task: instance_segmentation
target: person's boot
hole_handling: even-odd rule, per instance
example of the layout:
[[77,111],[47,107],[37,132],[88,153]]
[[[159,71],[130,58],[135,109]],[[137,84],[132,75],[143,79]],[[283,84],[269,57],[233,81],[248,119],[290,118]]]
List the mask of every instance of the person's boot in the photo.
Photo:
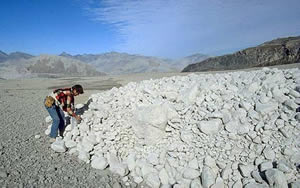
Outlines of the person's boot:
[[56,138],[50,138],[49,143],[50,141],[50,144],[54,143],[56,140]]

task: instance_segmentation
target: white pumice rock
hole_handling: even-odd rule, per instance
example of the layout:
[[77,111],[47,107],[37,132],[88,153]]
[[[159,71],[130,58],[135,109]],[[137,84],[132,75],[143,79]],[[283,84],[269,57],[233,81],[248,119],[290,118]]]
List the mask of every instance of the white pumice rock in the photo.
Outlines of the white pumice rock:
[[131,172],[132,171],[135,169],[136,165],[136,154],[134,153],[129,153],[129,155],[127,157],[127,162],[128,168]]
[[252,170],[251,175],[255,180],[256,182],[260,183],[264,183],[264,181],[259,172],[260,171],[253,171]]
[[52,149],[57,152],[62,153],[66,151],[65,142],[59,137],[57,137],[55,142],[52,143],[51,146]]
[[221,175],[221,177],[225,180],[229,179],[231,174],[232,174],[232,169],[230,167],[226,167],[226,168],[222,170]]
[[240,124],[238,120],[233,120],[235,121],[231,121],[225,124],[225,130],[226,130],[231,133],[235,133],[236,134],[239,130]]
[[150,153],[147,157],[148,162],[153,165],[158,165],[159,163],[159,155],[156,153]]
[[298,112],[295,116],[295,120],[296,118],[299,122],[300,120],[300,113]]
[[77,146],[77,143],[75,141],[71,140],[66,140],[65,142],[65,146],[68,148],[72,148]]
[[159,172],[159,176],[160,182],[164,185],[168,185],[169,183],[169,177],[167,172],[165,168],[162,168]]
[[244,188],[268,188],[270,187],[266,184],[262,184],[254,182],[250,183],[249,183],[244,186]]
[[288,186],[286,178],[283,172],[280,171],[275,169],[268,169],[270,170],[266,170],[265,174],[269,185],[272,187],[279,188],[287,188]]
[[232,187],[233,188],[242,188],[243,186],[242,182],[239,180],[235,182],[234,183]]
[[210,187],[212,188],[224,188],[225,187],[223,179],[219,177],[217,177],[216,181],[217,182]]
[[259,168],[261,172],[265,171],[266,170],[274,168],[273,167],[272,161],[266,161],[268,162],[264,162],[259,165]]
[[263,104],[259,102],[258,101],[255,105],[255,110],[263,115],[270,113],[278,109],[278,104],[273,102],[268,102],[270,103]]
[[160,186],[160,180],[158,174],[152,173],[151,173],[147,175],[145,180],[147,185],[154,188],[159,188]]
[[295,182],[290,183],[290,188],[300,188],[300,180],[298,180]]
[[299,150],[293,154],[290,159],[290,161],[299,165],[300,163],[300,151]]
[[296,98],[294,102],[299,105],[300,105],[300,97],[298,98]]
[[246,165],[240,164],[239,165],[239,169],[241,173],[242,176],[245,177],[251,177],[251,173],[254,169],[254,166],[251,164]]
[[194,158],[188,162],[188,167],[194,169],[198,169],[199,167],[197,158]]
[[202,188],[202,184],[201,183],[200,178],[195,178],[195,179],[191,181],[190,188]]
[[51,126],[50,128],[47,128],[44,133],[46,134],[44,135],[50,135],[51,130]]
[[114,153],[108,153],[108,160],[109,168],[112,172],[117,174],[121,176],[122,177],[128,174],[128,169],[125,164],[122,164]]
[[286,100],[284,103],[284,105],[285,105],[291,109],[291,110],[295,110],[298,106],[293,100],[289,99],[290,100]]
[[280,161],[277,165],[277,169],[285,173],[290,173],[292,171],[291,166],[290,168],[287,162]]
[[215,184],[216,176],[211,168],[207,166],[204,166],[202,170],[201,178],[202,182],[202,184],[203,188],[208,188],[212,185]]
[[41,137],[38,133],[38,135],[35,135],[35,139],[39,139]]
[[51,116],[47,116],[45,119],[45,121],[48,125],[49,124],[53,121],[52,120]]
[[205,121],[201,121],[199,122],[198,127],[200,130],[202,132],[208,135],[212,135],[216,134],[220,131],[222,123],[223,122],[219,119],[212,119],[214,120]]
[[93,156],[91,159],[91,165],[93,168],[103,170],[107,168],[108,167],[108,163],[106,158],[102,156]]
[[263,151],[263,153],[266,159],[273,160],[275,159],[275,153],[269,145],[268,147],[266,147]]
[[83,150],[79,150],[78,153],[78,159],[87,163],[91,162],[90,161],[90,154],[87,152]]
[[300,97],[300,93],[297,91],[293,89],[290,89],[289,91],[289,95],[294,96],[292,97],[299,98]]
[[191,179],[191,180],[196,178],[200,176],[200,174],[199,170],[194,169],[190,168],[186,168],[183,172],[183,177],[187,179]]

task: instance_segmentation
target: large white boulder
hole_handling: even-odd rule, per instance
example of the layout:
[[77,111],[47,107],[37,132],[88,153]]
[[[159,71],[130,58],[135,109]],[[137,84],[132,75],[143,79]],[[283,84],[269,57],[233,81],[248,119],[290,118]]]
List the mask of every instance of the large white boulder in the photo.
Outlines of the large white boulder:
[[161,104],[156,104],[158,105],[154,105],[144,106],[138,107],[134,114],[135,114],[135,118],[132,126],[134,131],[134,132],[138,138],[140,138],[144,139],[146,144],[154,144],[160,141],[165,135],[165,130],[167,125],[168,117],[168,109],[166,108]]

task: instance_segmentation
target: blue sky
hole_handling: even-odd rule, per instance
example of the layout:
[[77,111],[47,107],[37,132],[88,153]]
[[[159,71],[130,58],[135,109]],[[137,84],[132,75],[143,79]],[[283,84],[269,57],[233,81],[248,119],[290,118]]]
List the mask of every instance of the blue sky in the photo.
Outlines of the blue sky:
[[266,41],[281,37],[300,35],[300,0],[184,0],[0,0],[0,50],[8,53],[16,51],[21,51],[35,55],[44,54],[59,54],[64,51],[73,55],[87,53],[102,53],[114,51],[153,56],[176,58],[191,55],[195,53],[202,53],[212,55],[221,55],[260,44]]

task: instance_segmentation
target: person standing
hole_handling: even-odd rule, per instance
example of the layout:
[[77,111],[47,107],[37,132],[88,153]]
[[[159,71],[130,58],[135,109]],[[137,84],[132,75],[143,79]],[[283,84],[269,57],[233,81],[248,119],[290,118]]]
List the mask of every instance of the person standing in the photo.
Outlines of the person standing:
[[65,127],[65,117],[64,112],[66,112],[71,116],[75,118],[78,123],[80,123],[81,119],[81,117],[74,112],[74,97],[84,93],[81,85],[74,85],[73,87],[69,88],[56,89],[48,96],[46,98],[44,102],[45,103],[45,107],[52,119],[52,124],[50,134],[51,139],[50,142],[54,142],[55,141],[57,136],[58,136],[58,130],[60,136],[63,136],[63,132]]

